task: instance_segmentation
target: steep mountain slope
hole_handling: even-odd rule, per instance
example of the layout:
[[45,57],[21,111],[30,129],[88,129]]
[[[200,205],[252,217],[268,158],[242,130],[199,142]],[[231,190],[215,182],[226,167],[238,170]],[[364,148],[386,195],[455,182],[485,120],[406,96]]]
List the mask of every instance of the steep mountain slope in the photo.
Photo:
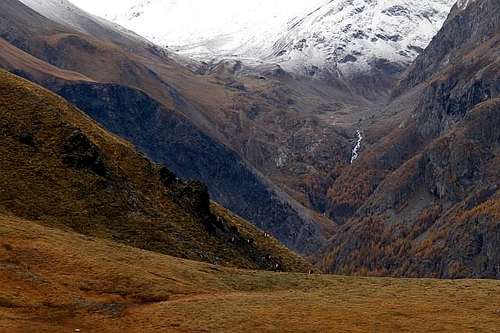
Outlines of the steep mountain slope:
[[[109,22],[98,17],[93,17],[67,1],[47,0],[19,0],[20,2],[33,9],[42,15],[64,26],[69,26],[80,32],[94,36],[102,40],[107,40],[122,45],[130,45],[131,42],[135,42],[149,44],[144,38],[130,31],[125,30],[120,26]],[[136,49],[140,52],[140,47]]]
[[305,270],[309,267],[302,259],[256,229],[210,201],[206,187],[198,182],[183,182],[167,169],[154,164],[134,150],[130,144],[108,133],[89,118],[61,98],[22,79],[0,71],[0,157],[0,211],[20,217],[62,228],[69,228],[84,234],[108,238],[142,248],[186,258],[247,268]]
[[[193,165],[190,159],[178,160],[176,166],[180,177],[196,177],[207,184],[215,200],[271,233],[294,249],[309,253],[317,249],[324,243],[323,226],[330,223],[308,210],[248,164],[245,160],[243,145],[255,134],[249,129],[264,125],[265,120],[245,122],[245,132],[238,129],[244,115],[270,104],[271,97],[260,97],[255,108],[238,108],[242,99],[247,99],[248,93],[234,87],[214,75],[198,75],[178,64],[169,54],[145,41],[126,34],[119,38],[120,32],[94,18],[82,18],[83,12],[75,13],[73,7],[64,2],[56,1],[42,2],[46,4],[60,5],[64,10],[54,17],[58,22],[52,21],[17,1],[9,0],[0,3],[0,18],[1,36],[18,49],[29,54],[31,58],[23,54],[23,58],[30,60],[34,57],[61,70],[78,73],[87,81],[107,83],[144,91],[148,96],[144,97],[140,92],[133,92],[152,105],[150,109],[167,119],[176,120],[181,128],[190,128],[182,133],[196,136],[191,141],[188,136],[182,149],[190,149],[189,153],[199,162]],[[180,147],[172,143],[169,152],[162,137],[169,125],[157,127],[155,117],[148,117],[148,123],[139,124],[149,132],[129,136],[139,148],[147,148],[149,156],[160,162],[171,162],[175,157],[163,155]],[[7,63],[6,68],[56,91],[62,91],[61,87],[76,82],[63,82],[52,77],[35,75],[34,70],[27,65]],[[96,91],[81,89],[82,95],[71,93],[71,98],[90,114],[96,115],[96,110],[86,103]],[[104,90],[99,95],[103,98],[114,97],[113,106],[119,105],[120,95],[111,96]],[[128,117],[124,110],[115,108],[113,112],[124,119]],[[276,147],[276,140],[264,140],[266,147]],[[285,112],[282,108],[273,107],[270,112]],[[130,128],[115,128],[121,135]],[[25,1],[36,9],[39,2]],[[253,76],[249,81],[253,83],[263,81]],[[65,21],[78,20],[73,24],[67,27]],[[49,17],[55,16],[44,8],[43,12]],[[290,135],[292,129],[287,129],[281,136]],[[203,137],[204,145],[193,144]],[[243,195],[256,200],[242,200]],[[100,25],[91,30],[87,25]],[[158,132],[150,133],[149,128],[155,128]],[[222,154],[218,156],[209,155],[208,152]],[[130,110],[131,115],[138,110]],[[273,129],[264,129],[270,133]],[[235,155],[232,149],[241,156]]]
[[374,124],[366,131],[365,136],[375,135],[382,130],[389,134],[362,151],[360,157],[352,167],[341,175],[329,191],[329,212],[336,220],[346,222],[338,231],[321,262],[332,272],[449,277],[500,277],[500,167],[500,137],[499,133],[500,119],[500,4],[493,0],[478,0],[454,8],[443,28],[411,68],[402,82],[395,99],[384,112],[388,118]]
[[[325,72],[315,65],[298,72],[311,74],[306,78],[297,78],[283,71],[279,66],[263,65],[255,67],[245,66],[244,61],[230,60],[194,66],[203,77],[196,79],[219,83],[225,88],[210,86],[193,88],[193,83],[176,81],[176,88],[191,102],[208,107],[201,118],[190,110],[186,113],[206,133],[229,146],[252,165],[300,203],[319,212],[325,212],[328,190],[351,161],[351,149],[356,143],[358,130],[362,130],[378,113],[396,79],[427,43],[445,18],[452,1],[424,1],[378,2],[374,3],[333,1],[327,3],[323,1],[306,18],[300,17],[293,21],[298,24],[278,43],[274,43],[276,33],[263,44],[246,43],[249,53],[258,50],[263,54],[253,56],[262,58],[274,54],[267,59],[271,62],[292,61],[298,58],[306,60],[299,67],[314,59],[311,55],[321,54],[320,65],[330,67]],[[163,1],[140,3],[126,15],[137,27],[164,12],[168,16],[166,8],[173,3]],[[341,53],[335,47],[343,35],[345,59],[350,51],[360,58],[360,62],[350,62],[338,65],[342,57],[333,57],[331,52]],[[302,51],[294,47],[294,41],[302,44],[302,34],[307,37],[308,49]],[[370,25],[370,36],[356,33]],[[326,80],[309,80],[311,76],[321,77]],[[333,24],[338,18],[342,17],[342,24]],[[206,89],[210,94],[199,94]],[[175,6],[184,6],[179,2],[175,2]],[[378,102],[366,101],[365,97]],[[390,50],[383,54],[379,50]],[[366,53],[358,54],[361,49]]]
[[253,221],[256,226],[278,236],[289,247],[310,253],[318,249],[318,240],[321,236],[312,224],[308,216],[300,216],[281,198],[270,191],[271,185],[263,184],[255,172],[242,162],[240,158],[233,152],[201,132],[185,119],[174,112],[167,110],[154,100],[140,91],[121,86],[83,83],[85,84],[66,84],[52,89],[81,109],[108,129],[133,143],[143,152],[155,160],[167,166],[176,173],[187,179],[197,179],[206,181],[211,193],[217,200],[221,200],[230,209],[236,208],[245,217]]
[[254,332],[258,331],[325,332],[358,332],[376,329],[385,332],[403,331],[414,332],[437,330],[441,332],[497,332],[500,285],[499,281],[483,280],[435,281],[431,280],[363,278],[237,270],[174,258],[110,242],[49,228],[27,221],[0,215],[0,331],[12,333],[23,332],[158,332]]

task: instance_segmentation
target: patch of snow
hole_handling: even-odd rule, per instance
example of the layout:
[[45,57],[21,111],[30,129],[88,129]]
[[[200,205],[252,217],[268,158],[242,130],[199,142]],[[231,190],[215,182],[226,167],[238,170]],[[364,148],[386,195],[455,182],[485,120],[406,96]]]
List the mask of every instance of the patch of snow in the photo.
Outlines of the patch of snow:
[[463,10],[466,9],[469,3],[469,0],[458,0],[457,2],[457,6],[458,8]]

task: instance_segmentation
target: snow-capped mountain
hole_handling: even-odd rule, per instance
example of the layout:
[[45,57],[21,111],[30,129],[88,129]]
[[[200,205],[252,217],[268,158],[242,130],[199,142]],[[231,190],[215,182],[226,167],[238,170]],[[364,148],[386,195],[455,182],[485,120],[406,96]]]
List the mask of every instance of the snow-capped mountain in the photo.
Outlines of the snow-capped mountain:
[[[244,1],[220,0],[209,1],[195,0],[132,0],[118,1],[72,0],[76,4],[93,13],[104,17],[147,38],[151,41],[179,53],[205,61],[233,57],[251,60],[278,63],[288,71],[315,76],[327,73],[342,77],[373,71],[390,75],[399,73],[426,47],[443,23],[456,0],[317,0],[313,1],[267,0]],[[460,0],[462,6],[466,0]]]
[[211,1],[199,0],[109,0],[105,1],[85,0],[73,0],[72,2],[86,10],[132,30],[161,46],[166,47],[178,53],[187,55],[201,60],[226,58],[234,54],[243,55],[238,50],[243,46],[260,44],[263,40],[267,41],[266,46],[272,45],[273,39],[286,25],[288,21],[301,14],[308,11],[311,5],[320,0],[307,1],[299,0],[254,0],[250,1],[216,0]]
[[390,74],[408,66],[426,46],[441,27],[455,1],[450,0],[328,0],[310,12],[289,22],[286,30],[273,45],[268,59],[278,62],[286,69],[293,71],[305,71],[310,74],[315,74],[319,71],[325,70],[337,72],[344,76],[349,76],[361,72],[368,72],[375,69],[379,72]]

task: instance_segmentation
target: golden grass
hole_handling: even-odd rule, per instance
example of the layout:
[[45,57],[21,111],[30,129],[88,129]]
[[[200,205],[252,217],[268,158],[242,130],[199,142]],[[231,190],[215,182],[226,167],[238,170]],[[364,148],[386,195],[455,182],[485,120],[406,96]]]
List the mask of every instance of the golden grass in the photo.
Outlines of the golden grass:
[[488,280],[456,280],[366,278],[239,270],[179,259],[73,233],[50,228],[17,218],[0,216],[0,332],[72,332],[76,329],[86,332],[497,332],[500,324],[500,282]]

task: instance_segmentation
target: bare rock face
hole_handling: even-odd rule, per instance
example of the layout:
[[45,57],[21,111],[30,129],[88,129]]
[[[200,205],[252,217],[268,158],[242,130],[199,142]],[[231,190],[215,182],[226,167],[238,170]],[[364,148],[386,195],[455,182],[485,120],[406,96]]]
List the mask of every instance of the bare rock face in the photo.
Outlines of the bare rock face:
[[174,201],[184,207],[188,207],[189,212],[198,217],[202,222],[210,233],[215,233],[217,227],[224,231],[224,227],[220,220],[212,212],[210,208],[211,203],[208,188],[206,185],[198,181],[184,181],[177,177],[175,174],[165,167],[161,167],[158,172],[162,183],[170,193]]
[[491,99],[493,95],[498,95],[500,92],[495,90],[496,81],[487,78],[478,80],[471,80],[453,76],[442,80],[438,80],[432,83],[426,91],[425,95],[422,101],[421,112],[418,116],[417,121],[420,134],[425,137],[436,137],[444,133],[464,118],[466,112],[478,104]]
[[101,155],[96,145],[94,145],[80,130],[74,130],[68,137],[63,146],[63,162],[73,167],[81,169],[88,169],[103,177],[107,171]]

